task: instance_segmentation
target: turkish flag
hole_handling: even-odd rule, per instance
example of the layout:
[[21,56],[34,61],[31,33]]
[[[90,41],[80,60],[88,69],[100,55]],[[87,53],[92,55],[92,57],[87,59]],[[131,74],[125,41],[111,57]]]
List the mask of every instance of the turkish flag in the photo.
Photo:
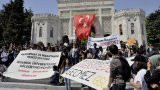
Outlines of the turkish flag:
[[88,38],[91,34],[91,27],[95,19],[95,14],[91,14],[89,15],[84,15],[74,16],[74,23],[76,30],[76,35],[79,40],[87,40]]

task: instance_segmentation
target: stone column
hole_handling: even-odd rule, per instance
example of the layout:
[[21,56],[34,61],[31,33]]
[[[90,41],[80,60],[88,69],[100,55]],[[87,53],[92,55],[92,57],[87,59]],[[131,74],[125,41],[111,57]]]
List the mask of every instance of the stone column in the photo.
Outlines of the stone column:
[[34,34],[35,38],[34,39],[34,43],[37,43],[37,38],[39,37],[38,28],[37,21],[35,22],[34,20],[35,26],[35,30]]
[[111,16],[112,14],[111,19],[111,33],[112,35],[115,29],[114,24],[115,23],[114,16],[114,9],[111,10]]
[[29,42],[34,43],[34,21],[32,21],[32,25],[31,32],[31,41]]
[[142,42],[142,37],[141,24],[141,20],[139,19],[141,19],[138,15],[137,20],[137,31],[138,39],[137,39],[139,47],[141,44],[142,46],[143,40]]
[[72,11],[70,9],[69,14],[70,12],[69,23],[69,37],[72,37],[72,32],[73,34],[72,29]]
[[98,34],[100,34],[100,36],[103,36],[104,32],[104,29],[102,23],[103,25],[102,20],[102,8],[99,8],[99,22],[100,26],[99,29],[101,30],[98,30],[102,32]]

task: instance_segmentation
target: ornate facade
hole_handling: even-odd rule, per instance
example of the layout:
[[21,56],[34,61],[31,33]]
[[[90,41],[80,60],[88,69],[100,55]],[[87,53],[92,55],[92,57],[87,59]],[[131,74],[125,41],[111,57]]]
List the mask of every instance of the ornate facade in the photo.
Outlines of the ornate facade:
[[[145,22],[144,24],[145,15],[144,11],[140,9],[126,9],[118,11],[115,11],[114,6],[114,0],[57,0],[58,4],[58,16],[56,16],[49,14],[35,14],[32,18],[32,42],[37,44],[40,40],[41,41],[45,44],[50,43],[55,44],[57,40],[60,40],[63,35],[68,35],[71,40],[76,38],[75,37],[74,18],[75,15],[88,14],[96,14],[96,19],[93,25],[96,31],[96,37],[102,37],[106,34],[119,34],[121,39],[121,40],[126,41],[130,38],[135,38],[137,39],[139,44],[141,45],[147,43],[146,37]],[[52,28],[54,28],[54,33],[53,37],[48,37],[51,36],[50,31],[52,34]],[[42,27],[43,29],[42,37],[38,37],[42,35],[39,35]],[[45,22],[46,23],[45,25],[41,24],[41,22]],[[122,29],[120,33],[120,28]],[[132,27],[130,26],[132,23]],[[132,34],[129,33],[133,32],[132,33]]]
[[49,43],[53,44],[57,43],[57,40],[60,40],[61,36],[59,29],[60,31],[60,22],[59,17],[52,14],[35,14],[32,18],[32,25],[31,38],[31,42],[35,44],[35,43],[42,42],[43,42],[46,47],[47,43]]
[[123,10],[116,11],[114,17],[114,25],[113,34],[117,34],[120,35],[120,39],[123,41],[127,41],[128,39],[133,38],[137,40],[139,46],[142,45],[146,45],[147,43],[146,33],[145,22],[145,12],[141,9],[121,9]]
[[75,19],[73,19],[75,15],[88,14],[96,14],[96,19],[93,26],[94,26],[96,31],[97,31],[96,36],[103,36],[104,32],[106,34],[111,34],[112,32],[113,27],[112,26],[114,10],[114,0],[57,0],[58,2],[58,10],[59,8],[58,15],[59,15],[62,27],[61,26],[62,31],[62,35],[68,35],[69,37],[74,39],[75,37],[75,30],[73,20]]

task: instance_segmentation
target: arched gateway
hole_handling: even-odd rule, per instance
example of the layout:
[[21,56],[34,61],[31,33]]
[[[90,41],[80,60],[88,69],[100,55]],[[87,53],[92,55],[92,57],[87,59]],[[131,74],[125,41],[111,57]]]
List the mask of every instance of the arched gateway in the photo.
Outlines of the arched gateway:
[[146,34],[145,21],[145,13],[143,10],[139,9],[124,9],[116,11],[115,12],[114,5],[115,0],[57,0],[58,8],[58,16],[57,16],[50,14],[35,14],[32,18],[32,27],[31,42],[34,43],[38,43],[39,41],[43,42],[46,47],[47,43],[56,44],[64,35],[68,35],[69,39],[74,40],[75,38],[75,29],[74,17],[78,15],[88,15],[95,14],[96,16],[94,21],[91,27],[91,31],[94,32],[94,37],[102,37],[107,36],[112,34],[116,34],[120,35],[120,40],[124,41],[125,43],[130,38],[134,38],[138,41],[138,45],[143,45],[147,44]]

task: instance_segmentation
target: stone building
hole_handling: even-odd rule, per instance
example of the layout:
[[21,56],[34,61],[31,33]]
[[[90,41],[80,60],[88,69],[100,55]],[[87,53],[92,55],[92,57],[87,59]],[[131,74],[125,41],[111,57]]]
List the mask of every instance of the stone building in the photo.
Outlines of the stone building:
[[128,39],[133,38],[136,40],[137,40],[137,42],[139,46],[142,45],[146,45],[147,43],[146,33],[145,22],[145,12],[143,10],[139,9],[121,9],[123,10],[116,11],[114,17],[114,28],[112,32],[113,34],[117,34],[120,35],[120,40],[124,41],[128,41]]
[[52,14],[35,14],[32,18],[32,25],[31,38],[31,42],[35,44],[39,42],[43,42],[43,43],[46,47],[47,43],[49,43],[53,44],[57,43],[58,39],[59,41],[61,37],[60,30],[59,32],[61,25],[60,27],[60,22],[59,17]]
[[88,14],[96,14],[96,19],[93,25],[96,31],[97,31],[96,36],[103,36],[105,34],[110,34],[112,33],[113,25],[114,7],[114,0],[57,0],[58,2],[58,10],[59,8],[58,14],[60,18],[61,23],[62,35],[66,35],[65,34],[72,38],[73,37],[74,39],[75,35],[74,21],[74,17],[75,15]]
[[93,25],[92,25],[94,28],[96,32],[96,37],[102,37],[106,34],[119,34],[122,41],[126,41],[130,38],[134,38],[138,41],[139,45],[146,44],[147,42],[146,38],[146,34],[145,23],[144,24],[145,18],[145,13],[143,10],[139,9],[125,9],[117,11],[115,11],[114,6],[114,0],[57,0],[58,6],[58,16],[53,15],[49,14],[35,14],[32,18],[32,38],[31,42],[34,43],[43,42],[46,46],[48,42],[49,43],[54,44],[61,39],[63,35],[68,35],[70,40],[74,40],[75,38],[74,15],[92,14],[96,14],[96,19]]

